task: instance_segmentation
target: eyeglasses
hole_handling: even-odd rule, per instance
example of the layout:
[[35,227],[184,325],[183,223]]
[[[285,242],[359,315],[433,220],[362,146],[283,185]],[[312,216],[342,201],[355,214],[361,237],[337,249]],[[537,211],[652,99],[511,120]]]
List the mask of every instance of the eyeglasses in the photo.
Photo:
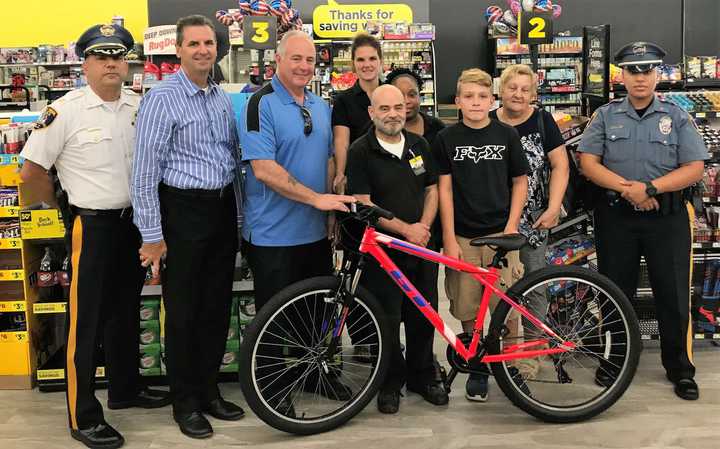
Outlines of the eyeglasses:
[[306,108],[300,105],[300,109],[303,119],[303,125],[304,123],[303,131],[306,136],[312,133],[313,127],[312,122],[311,111]]

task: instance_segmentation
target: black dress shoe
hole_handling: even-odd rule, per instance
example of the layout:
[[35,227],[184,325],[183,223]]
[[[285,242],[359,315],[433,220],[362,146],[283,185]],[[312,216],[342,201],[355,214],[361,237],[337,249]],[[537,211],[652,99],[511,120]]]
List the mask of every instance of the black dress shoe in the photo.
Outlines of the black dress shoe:
[[192,438],[200,439],[212,436],[213,432],[212,427],[206,418],[201,413],[196,411],[196,412],[177,414],[174,413],[174,418],[178,425],[182,433]]
[[108,400],[107,407],[114,410],[134,407],[149,409],[160,408],[169,405],[172,401],[172,397],[168,391],[149,389],[147,388],[140,391],[136,397],[130,400],[124,401],[112,401]]
[[204,409],[203,411],[216,418],[222,420],[233,421],[241,419],[245,414],[242,408],[232,403],[221,398],[217,398],[209,403]]
[[684,378],[675,382],[675,386],[674,390],[677,396],[683,399],[688,400],[697,400],[699,397],[699,389],[697,385],[693,379],[689,378]]
[[449,400],[448,394],[442,384],[438,382],[434,382],[419,386],[408,385],[407,389],[420,395],[428,402],[435,405],[444,405],[448,404]]
[[124,439],[121,434],[108,424],[103,422],[103,423],[97,425],[86,429],[81,429],[77,430],[71,429],[71,434],[72,438],[84,444],[90,448],[112,449],[121,447],[124,443]]
[[400,392],[396,390],[381,390],[378,394],[377,401],[378,409],[381,413],[388,414],[394,414],[398,412],[399,408],[400,396]]

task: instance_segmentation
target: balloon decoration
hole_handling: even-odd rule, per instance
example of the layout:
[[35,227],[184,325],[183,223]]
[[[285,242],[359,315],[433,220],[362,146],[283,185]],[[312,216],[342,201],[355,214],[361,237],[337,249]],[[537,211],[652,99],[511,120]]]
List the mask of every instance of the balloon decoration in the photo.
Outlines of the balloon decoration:
[[488,33],[495,36],[504,35],[512,35],[517,34],[518,16],[521,11],[532,12],[543,12],[552,13],[553,18],[556,19],[560,17],[562,13],[562,6],[556,3],[557,0],[505,0],[509,9],[503,10],[500,6],[494,5],[489,6],[485,11],[484,15],[488,24]]
[[238,5],[239,9],[230,14],[227,10],[220,10],[216,12],[216,19],[225,26],[230,26],[235,23],[238,23],[242,30],[243,18],[246,16],[274,16],[278,18],[278,28],[277,33],[280,38],[286,31],[302,28],[302,21],[299,13],[297,9],[292,8],[292,0],[254,0],[250,1],[239,1]]

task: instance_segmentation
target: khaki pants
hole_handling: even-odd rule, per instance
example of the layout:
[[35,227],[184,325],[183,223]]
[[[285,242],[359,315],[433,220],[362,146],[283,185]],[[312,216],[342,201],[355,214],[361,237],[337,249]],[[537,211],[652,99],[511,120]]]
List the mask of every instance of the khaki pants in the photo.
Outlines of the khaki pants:
[[[470,275],[446,267],[445,290],[450,303],[450,312],[457,319],[461,321],[468,321],[476,318],[483,292],[483,286]],[[495,254],[494,250],[486,246],[477,247],[469,245],[471,240],[457,235],[456,237],[465,261],[477,266],[486,267],[490,265]],[[522,277],[524,270],[519,258],[519,251],[507,252],[508,267],[502,267],[499,288],[504,291]],[[490,300],[490,311],[492,312],[499,299],[494,294]],[[503,235],[499,233],[490,235],[491,236]],[[513,332],[512,326],[508,325]]]

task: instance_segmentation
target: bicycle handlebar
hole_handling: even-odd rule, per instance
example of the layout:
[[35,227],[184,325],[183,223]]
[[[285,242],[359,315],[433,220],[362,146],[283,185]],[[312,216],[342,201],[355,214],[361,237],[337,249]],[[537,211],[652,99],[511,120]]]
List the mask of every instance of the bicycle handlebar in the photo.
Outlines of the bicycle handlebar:
[[370,223],[374,223],[380,218],[384,218],[390,220],[394,219],[394,213],[376,206],[370,206],[357,202],[350,204],[350,211],[354,218],[358,220]]

